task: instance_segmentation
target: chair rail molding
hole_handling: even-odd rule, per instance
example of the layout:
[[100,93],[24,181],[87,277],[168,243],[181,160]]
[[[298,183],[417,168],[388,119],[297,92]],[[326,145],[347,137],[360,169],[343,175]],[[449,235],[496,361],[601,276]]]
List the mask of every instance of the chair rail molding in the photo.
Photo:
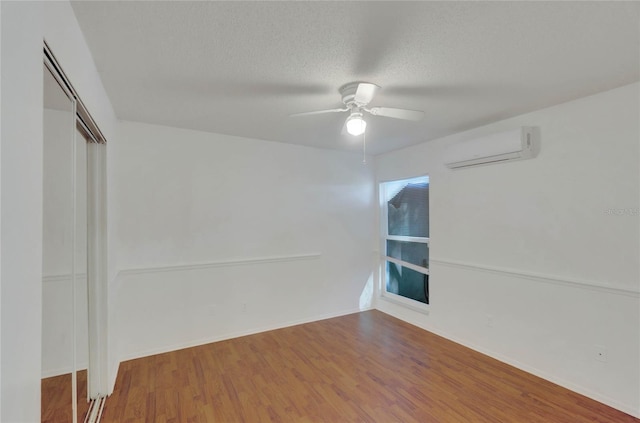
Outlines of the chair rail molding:
[[222,267],[243,266],[283,262],[301,261],[308,260],[318,260],[323,255],[320,253],[309,253],[307,254],[288,255],[248,258],[244,258],[216,261],[185,264],[128,268],[123,269],[118,272],[116,278],[132,275],[147,273],[184,271],[205,269]]
[[640,289],[633,289],[628,287],[624,287],[593,281],[562,277],[499,267],[439,258],[431,258],[429,263],[433,264],[456,268],[513,276],[520,279],[526,279],[542,283],[560,285],[575,288],[591,290],[636,298],[640,298]]

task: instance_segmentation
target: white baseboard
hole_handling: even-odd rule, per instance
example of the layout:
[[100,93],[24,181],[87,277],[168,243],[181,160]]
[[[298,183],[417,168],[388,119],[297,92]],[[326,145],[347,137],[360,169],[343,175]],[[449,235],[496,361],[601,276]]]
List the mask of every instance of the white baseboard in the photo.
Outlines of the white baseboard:
[[[72,372],[72,366],[65,366],[60,368],[52,369],[42,369],[41,376],[42,379],[68,374]],[[79,368],[75,370],[80,371],[87,370],[88,363],[79,363],[78,366]]]
[[361,309],[357,308],[333,313],[329,313],[308,318],[291,321],[280,324],[251,329],[250,330],[228,333],[223,335],[191,341],[183,343],[170,345],[152,349],[125,354],[121,359],[121,362],[130,360],[164,353],[226,340],[255,334],[313,322],[356,313],[363,311],[371,310],[372,308]]
[[539,369],[529,365],[522,363],[515,359],[458,338],[444,331],[435,328],[419,326],[387,310],[378,309],[379,311],[397,318],[420,328],[466,347],[531,374],[556,384],[577,393],[597,401],[635,417],[640,418],[640,410],[611,398],[593,391],[580,385],[570,382]]
[[471,343],[464,342],[456,338],[443,333],[438,333],[434,331],[434,333],[474,350],[501,361],[526,372],[534,375],[585,396],[629,414],[640,419],[640,410],[619,402],[614,399],[593,391],[580,385],[570,382],[539,369],[522,363],[517,360],[484,348]]
[[109,390],[107,394],[109,396],[112,394],[115,388],[115,385],[119,371],[120,363],[122,362],[118,361],[114,367],[110,376],[110,378],[108,382]]

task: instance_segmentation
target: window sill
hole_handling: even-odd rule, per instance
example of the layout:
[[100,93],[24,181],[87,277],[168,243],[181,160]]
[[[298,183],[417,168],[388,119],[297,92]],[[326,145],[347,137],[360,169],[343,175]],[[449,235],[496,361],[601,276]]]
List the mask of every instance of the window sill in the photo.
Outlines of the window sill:
[[384,293],[379,296],[379,300],[402,306],[402,307],[425,315],[429,315],[429,305],[420,303],[410,300],[404,300],[400,298],[396,298],[392,294]]

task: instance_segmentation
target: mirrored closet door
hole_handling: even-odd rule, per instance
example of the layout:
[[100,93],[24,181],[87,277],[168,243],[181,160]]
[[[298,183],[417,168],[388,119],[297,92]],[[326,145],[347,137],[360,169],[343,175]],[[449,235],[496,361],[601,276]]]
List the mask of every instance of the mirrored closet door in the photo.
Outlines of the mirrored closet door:
[[106,372],[106,340],[105,247],[106,231],[105,148],[104,139],[72,87],[57,65],[47,59],[47,51],[45,47],[43,120],[43,220],[42,351],[42,422],[98,422],[107,391]]
[[42,293],[43,309],[42,334],[42,421],[83,421],[87,406],[86,388],[88,355],[87,277],[86,154],[86,143],[76,129],[76,101],[45,66],[43,70],[44,79],[43,138],[43,277]]

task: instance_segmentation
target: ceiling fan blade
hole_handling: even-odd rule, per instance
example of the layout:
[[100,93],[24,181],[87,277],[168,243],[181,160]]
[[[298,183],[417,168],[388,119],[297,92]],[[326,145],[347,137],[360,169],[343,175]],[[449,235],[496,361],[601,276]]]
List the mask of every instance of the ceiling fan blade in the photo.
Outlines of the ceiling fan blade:
[[330,113],[340,112],[344,112],[350,110],[347,108],[340,108],[338,109],[331,109],[315,111],[305,112],[290,114],[289,117],[294,117],[312,115]]
[[373,115],[382,116],[400,119],[410,120],[417,121],[422,120],[425,114],[423,111],[417,111],[404,109],[384,107],[374,107],[370,109],[364,109]]
[[354,97],[355,102],[361,105],[365,105],[371,102],[373,98],[379,89],[380,87],[374,84],[368,83],[359,83]]

